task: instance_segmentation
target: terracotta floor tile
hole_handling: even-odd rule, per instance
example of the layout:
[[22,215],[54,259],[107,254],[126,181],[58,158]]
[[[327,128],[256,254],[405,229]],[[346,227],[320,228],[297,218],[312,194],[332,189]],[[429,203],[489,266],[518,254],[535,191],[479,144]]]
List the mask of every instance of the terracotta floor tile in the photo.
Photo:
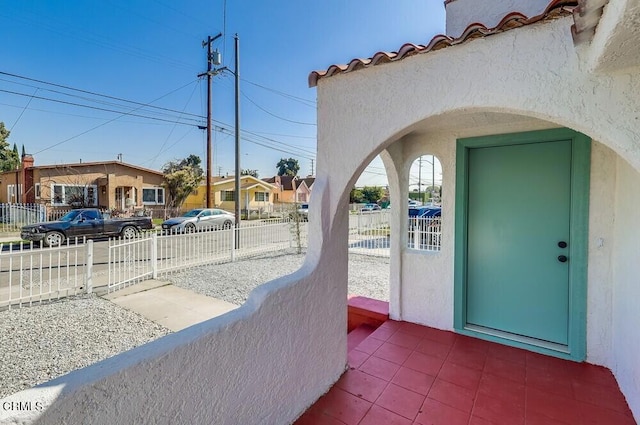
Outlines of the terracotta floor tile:
[[636,425],[635,421],[630,414],[621,413],[617,411],[593,405],[589,403],[580,403],[579,409],[580,420],[581,420],[580,424],[589,425],[602,425],[606,424],[625,425]]
[[374,405],[367,413],[359,425],[411,425],[412,421],[397,414],[376,405]]
[[386,342],[379,347],[373,355],[373,356],[381,358],[392,362],[401,365],[405,362],[412,352],[412,350],[394,344],[390,342]]
[[442,403],[436,400],[427,398],[424,403],[416,419],[415,423],[425,425],[467,425],[469,421],[469,414],[456,409]]
[[331,390],[301,416],[294,425],[407,425],[412,424],[424,425],[637,425],[612,373],[606,368],[564,360],[422,326],[388,320],[348,354],[349,369]]
[[487,373],[523,384],[525,383],[526,373],[526,368],[524,363],[517,363],[507,360],[500,359],[493,357],[487,357],[484,368],[484,373]]
[[570,374],[571,379],[580,382],[597,384],[613,388],[618,389],[618,383],[610,370],[600,366],[592,365],[585,363],[568,362],[567,369]]
[[531,412],[527,411],[526,413],[525,424],[528,425],[573,425],[575,424],[570,424],[552,419],[541,414],[536,412]]
[[483,370],[486,359],[486,353],[480,351],[470,350],[454,345],[449,354],[447,358],[447,361],[463,366],[470,368],[479,370]]
[[472,415],[470,421],[469,420],[469,425],[496,425],[495,423],[480,417]]
[[574,399],[544,392],[537,389],[528,387],[526,391],[526,410],[527,414],[543,416],[564,423],[572,425],[576,424],[580,424],[580,402]]
[[444,404],[464,412],[469,413],[472,411],[476,395],[476,391],[437,378],[433,384],[429,392],[427,397],[438,401]]
[[574,396],[577,400],[589,403],[601,407],[610,409],[627,415],[631,412],[624,397],[618,390],[614,390],[610,387],[597,384],[580,382],[573,381]]
[[310,409],[302,415],[293,425],[345,425],[345,423],[341,421],[323,413],[320,409]]
[[570,374],[568,366],[569,361],[537,353],[527,352],[526,355],[526,365],[527,369],[545,370],[550,372],[559,377],[570,377]]
[[378,327],[370,336],[373,338],[378,339],[384,341],[388,340],[392,335],[396,333],[397,330],[388,328]]
[[528,368],[526,374],[526,384],[528,388],[536,388],[544,393],[557,395],[569,398],[574,398],[572,383],[570,379],[558,379],[558,376],[550,371],[532,368]]
[[471,337],[459,334],[454,345],[454,348],[461,349],[465,351],[476,351],[481,352],[486,354],[489,351],[487,350],[495,344],[490,342],[476,338]]
[[472,414],[490,421],[498,425],[524,425],[525,421],[525,408],[524,403],[521,405],[515,404],[505,400],[497,398],[492,395],[478,392]]
[[378,328],[380,329],[381,328],[393,330],[397,331],[401,326],[403,322],[393,320],[389,319],[391,320],[387,320]]
[[370,336],[360,343],[356,348],[358,350],[364,352],[368,354],[372,354],[385,342],[375,338],[373,338]]
[[377,400],[375,404],[413,421],[424,401],[425,396],[411,391],[394,384],[389,384]]
[[374,402],[382,392],[389,382],[358,370],[347,370],[335,385],[351,394],[370,402]]
[[416,348],[418,344],[421,340],[421,338],[408,333],[406,333],[401,330],[397,332],[387,340],[387,342],[412,350]]
[[362,365],[362,364],[370,355],[364,352],[355,349],[348,352],[348,359],[347,357],[349,367],[353,368],[357,368]]
[[439,372],[444,361],[436,357],[430,356],[414,351],[409,357],[402,365],[409,368],[432,376],[436,376]]
[[405,367],[401,367],[393,378],[391,382],[397,385],[407,389],[426,396],[428,393],[435,379],[434,377]]
[[341,389],[334,387],[318,401],[318,406],[319,412],[330,416],[343,422],[348,425],[357,425],[365,415],[370,408],[372,404]]
[[497,399],[523,407],[524,407],[526,394],[524,384],[486,373],[483,375],[479,385],[478,392],[485,394]]
[[420,341],[416,347],[416,351],[429,355],[440,358],[445,359],[448,355],[451,348],[451,345],[434,341],[426,338]]
[[488,353],[488,357],[493,357],[498,359],[507,360],[516,363],[522,364],[526,364],[526,355],[527,351],[522,349],[499,344],[495,344],[489,348]]
[[403,322],[399,329],[400,331],[419,337],[421,340],[427,332],[427,327],[418,324],[407,322]]
[[450,362],[445,361],[438,375],[438,378],[445,380],[449,382],[475,391],[478,387],[482,374],[482,372],[476,369],[473,369]]
[[372,356],[363,363],[358,369],[366,373],[382,379],[386,381],[391,381],[391,380],[400,367],[401,366],[383,359]]
[[456,334],[450,331],[446,331],[433,328],[426,328],[424,333],[423,338],[431,340],[445,345],[452,346],[455,342],[457,338]]
[[372,327],[367,325],[361,325],[349,332],[347,336],[347,351],[349,352],[358,346],[361,342],[372,334],[376,329]]

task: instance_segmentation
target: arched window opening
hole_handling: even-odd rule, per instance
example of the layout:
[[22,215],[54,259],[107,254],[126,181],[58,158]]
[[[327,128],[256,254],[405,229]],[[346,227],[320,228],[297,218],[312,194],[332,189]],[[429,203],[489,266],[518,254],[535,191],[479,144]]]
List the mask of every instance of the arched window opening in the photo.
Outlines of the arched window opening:
[[408,231],[407,248],[424,251],[440,251],[442,236],[442,207],[441,203],[442,185],[442,169],[440,161],[433,155],[422,155],[415,160],[410,168],[409,177],[408,212]]

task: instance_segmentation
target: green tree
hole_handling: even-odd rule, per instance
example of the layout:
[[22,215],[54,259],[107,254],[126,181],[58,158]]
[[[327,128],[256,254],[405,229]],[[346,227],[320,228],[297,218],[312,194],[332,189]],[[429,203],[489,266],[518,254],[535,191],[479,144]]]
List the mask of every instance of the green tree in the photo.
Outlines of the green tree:
[[282,158],[277,164],[276,166],[278,170],[278,176],[297,176],[300,169],[300,166],[297,160],[293,158],[287,158],[289,159]]
[[10,134],[10,131],[6,129],[4,123],[0,121],[0,172],[16,170],[20,164],[20,159],[16,147],[15,151],[9,148],[9,144],[7,140]]
[[191,193],[196,190],[204,178],[204,173],[201,166],[201,159],[195,155],[190,156],[181,160],[171,161],[165,164],[162,169],[168,194],[168,205],[174,207],[180,207]]
[[350,193],[350,203],[363,203],[365,202],[365,198],[361,190],[356,188],[353,188]]
[[379,200],[384,196],[384,190],[382,187],[374,186],[366,186],[361,189],[364,198],[367,203],[375,203]]
[[253,177],[258,178],[258,171],[254,169],[245,169],[241,170],[241,175],[248,175]]

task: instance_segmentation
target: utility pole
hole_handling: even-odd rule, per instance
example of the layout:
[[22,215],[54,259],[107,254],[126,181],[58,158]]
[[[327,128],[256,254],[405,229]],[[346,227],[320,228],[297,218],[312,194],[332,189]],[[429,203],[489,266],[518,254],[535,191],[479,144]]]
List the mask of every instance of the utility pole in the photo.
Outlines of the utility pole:
[[315,160],[311,159],[311,176],[314,176],[314,161]]
[[432,155],[432,163],[431,161],[432,169],[432,181],[431,200],[432,205],[434,200],[435,186],[435,157],[436,156]]
[[211,169],[212,143],[211,139],[212,121],[212,78],[218,71],[213,69],[213,65],[219,65],[220,61],[219,54],[212,51],[212,43],[217,39],[223,35],[220,33],[214,37],[208,36],[207,40],[202,42],[202,46],[207,48],[207,72],[198,75],[198,77],[207,76],[207,124],[206,128],[207,132],[207,148],[206,171],[206,204],[207,208],[212,208],[211,189]]
[[240,78],[239,65],[239,38],[237,32],[234,37],[235,43],[235,67],[234,71],[235,81],[235,183],[235,192],[236,196],[235,209],[235,244],[236,248],[239,248],[240,234],[239,235],[240,223],[240,175],[241,171],[240,164],[240,109],[239,99],[240,91],[239,82]]
[[422,196],[421,193],[421,178],[422,160],[422,156],[420,156],[419,159],[419,170],[418,189],[418,198],[421,203],[423,202]]

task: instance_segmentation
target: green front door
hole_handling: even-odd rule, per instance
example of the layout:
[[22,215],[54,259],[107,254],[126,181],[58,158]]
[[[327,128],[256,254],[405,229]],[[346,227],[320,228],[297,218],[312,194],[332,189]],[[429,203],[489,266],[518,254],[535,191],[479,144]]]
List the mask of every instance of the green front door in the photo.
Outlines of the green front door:
[[470,149],[468,158],[467,249],[467,324],[483,328],[562,345],[568,345],[569,289],[569,260],[571,197],[571,170],[572,140],[548,142],[486,147]]

